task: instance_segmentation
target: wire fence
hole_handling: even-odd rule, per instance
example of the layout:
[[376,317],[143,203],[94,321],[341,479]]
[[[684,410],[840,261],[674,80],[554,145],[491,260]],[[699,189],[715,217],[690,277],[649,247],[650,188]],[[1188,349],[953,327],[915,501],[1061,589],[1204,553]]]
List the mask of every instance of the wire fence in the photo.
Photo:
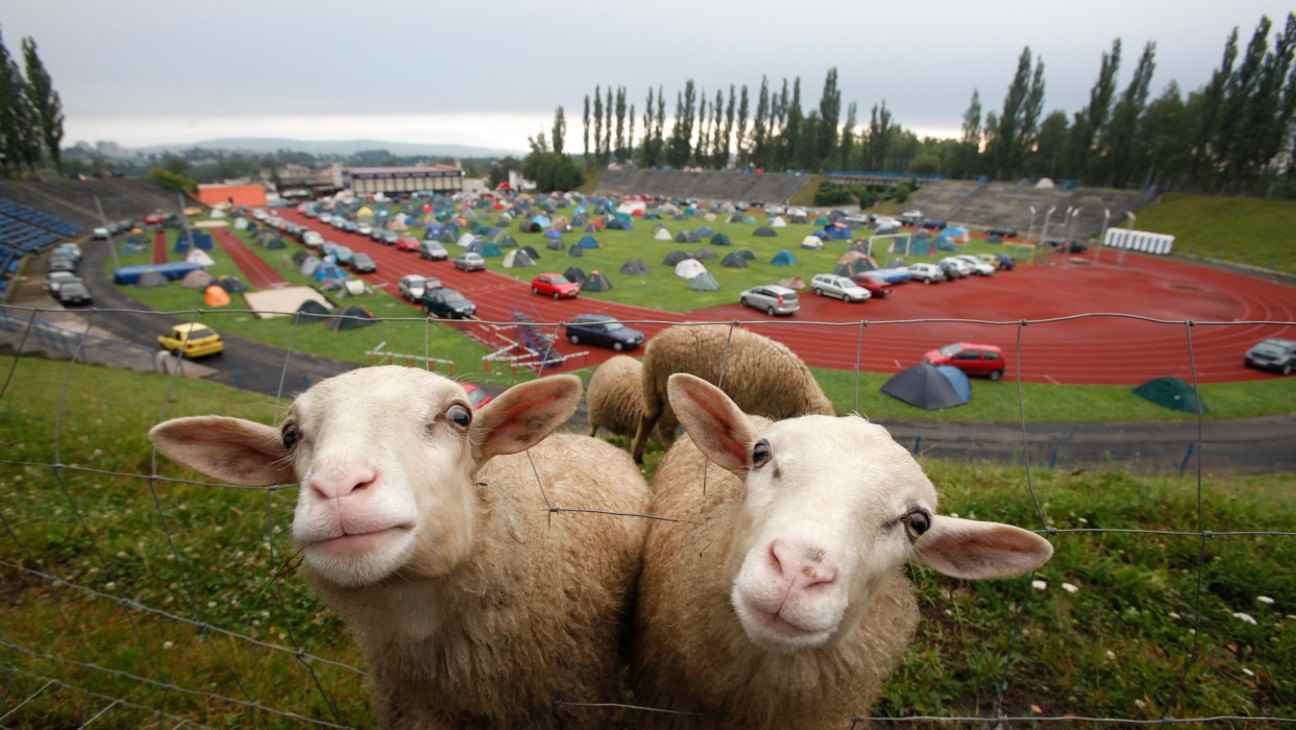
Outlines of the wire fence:
[[[79,376],[77,368],[96,349],[149,350],[100,333],[97,326],[121,314],[156,315],[153,311],[98,309],[84,312],[79,329],[45,321],[52,309],[0,307],[0,330],[15,353],[0,377],[0,418],[9,418],[20,389],[37,392],[53,411],[53,432],[29,435],[48,444],[0,443],[5,499],[0,525],[9,546],[0,556],[10,608],[0,629],[0,676],[4,677],[0,722],[42,726],[42,713],[78,711],[81,724],[173,726],[219,725],[352,727],[369,725],[361,682],[366,673],[342,635],[338,620],[323,613],[292,577],[297,557],[284,529],[295,497],[295,484],[252,488],[189,478],[160,458],[140,433],[123,433],[121,453],[87,444],[81,421],[109,419],[122,408],[160,420],[180,415],[172,407],[177,378],[166,378],[159,393],[123,393]],[[1042,320],[1001,321],[954,318],[840,322],[691,322],[728,326],[720,386],[728,373],[729,341],[737,328],[819,327],[830,337],[850,340],[855,352],[853,407],[862,412],[860,354],[875,329],[940,323],[1015,328],[1014,372],[1023,489],[1037,522],[1026,526],[1054,541],[1106,535],[1195,540],[1190,655],[1183,658],[1185,670],[1203,660],[1203,578],[1211,540],[1296,538],[1296,530],[1212,529],[1206,504],[1210,498],[1203,463],[1205,413],[1197,409],[1192,447],[1179,468],[1194,480],[1195,525],[1183,527],[1058,527],[1050,521],[1038,488],[1038,444],[1032,442],[1022,375],[1031,354],[1025,337],[1032,327],[1106,318],[1132,319],[1180,332],[1191,385],[1199,386],[1195,333],[1204,328],[1292,327],[1296,321],[1197,322],[1113,314],[1086,314]],[[1001,703],[1005,688],[997,688],[994,713],[979,715],[863,715],[842,718],[842,723],[933,724],[1089,723],[1119,724],[1296,723],[1296,717],[1247,714],[1145,718],[1010,713]],[[573,519],[641,519],[688,522],[680,515],[609,512],[551,501],[536,470],[537,508]],[[230,403],[231,409],[266,420],[279,417],[289,401],[293,350],[284,350],[272,404]],[[614,708],[637,713],[696,714],[669,707],[648,707],[607,699],[603,702],[554,702],[566,712]],[[423,317],[383,317],[398,327],[431,329]],[[170,313],[235,319],[250,312],[228,310]],[[37,340],[40,352],[66,357],[65,363],[22,357]],[[182,376],[191,365],[177,355],[166,371]],[[223,532],[218,541],[195,537],[195,527]],[[646,319],[630,325],[675,326],[679,322]],[[563,322],[536,322],[557,333]],[[134,498],[104,496],[133,489]],[[187,664],[195,670],[179,675],[173,667]]]

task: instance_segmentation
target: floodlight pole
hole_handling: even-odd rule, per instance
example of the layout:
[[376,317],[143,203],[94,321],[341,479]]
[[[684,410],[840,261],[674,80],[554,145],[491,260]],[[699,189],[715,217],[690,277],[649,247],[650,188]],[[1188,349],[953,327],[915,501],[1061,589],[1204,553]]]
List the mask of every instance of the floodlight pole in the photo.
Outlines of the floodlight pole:
[[1074,235],[1074,222],[1081,210],[1078,206],[1068,210],[1067,233],[1068,246],[1073,239]]
[[185,235],[185,240],[191,250],[194,245],[190,228],[188,223],[182,194],[177,191],[177,200],[179,216]]
[[105,229],[109,231],[108,246],[113,259],[114,269],[120,268],[120,264],[114,240],[100,201],[96,194],[94,199],[101,222]]

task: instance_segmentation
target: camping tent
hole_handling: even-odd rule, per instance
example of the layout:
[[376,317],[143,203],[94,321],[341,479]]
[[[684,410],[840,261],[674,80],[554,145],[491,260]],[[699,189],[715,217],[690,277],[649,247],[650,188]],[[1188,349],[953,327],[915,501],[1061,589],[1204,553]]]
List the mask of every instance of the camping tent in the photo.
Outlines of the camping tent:
[[685,232],[681,231],[676,233],[673,239],[675,242],[684,243],[689,242],[689,237]]
[[214,281],[228,292],[233,293],[239,293],[247,291],[248,287],[237,277],[231,275],[220,278]]
[[758,237],[776,237],[777,233],[771,228],[762,226],[755,229],[754,235]]
[[590,249],[598,249],[600,246],[596,239],[588,235],[581,238],[577,243],[581,248]]
[[357,279],[347,279],[344,284],[343,291],[346,295],[355,296],[360,296],[372,293],[365,281]]
[[1050,178],[1044,177],[1039,179],[1039,180],[1035,186],[1038,189],[1054,189],[1055,185],[1053,181]]
[[280,250],[286,248],[286,245],[282,238],[276,237],[266,242],[265,247],[271,250]]
[[717,254],[711,249],[707,247],[703,247],[694,254],[694,258],[701,260],[707,260],[715,258]]
[[780,216],[777,216],[769,221],[769,225],[773,228],[782,228],[787,226],[787,221]]
[[584,257],[584,249],[578,244],[573,244],[568,250],[568,255],[574,257]]
[[609,291],[612,287],[611,282],[599,270],[593,270],[585,280],[582,286],[582,291],[597,292]]
[[809,235],[804,238],[800,244],[802,248],[811,249],[822,249],[824,244],[821,239],[813,235]]
[[167,282],[166,276],[156,271],[146,271],[140,274],[136,282],[137,286],[150,288],[164,286]]
[[778,266],[782,266],[793,265],[797,263],[796,259],[788,250],[779,250],[771,260],[771,264]]
[[205,267],[214,265],[214,260],[206,252],[199,249],[195,249],[190,251],[186,258],[186,262],[195,263],[201,266]]
[[493,243],[488,243],[481,247],[480,254],[484,257],[498,257],[502,255],[502,251],[498,245]]
[[710,237],[716,234],[712,228],[705,226],[696,229],[696,234],[701,238]]
[[620,268],[620,273],[630,275],[636,275],[645,274],[649,271],[644,261],[638,257],[624,263]]
[[337,265],[333,263],[321,263],[315,270],[312,277],[314,281],[321,282],[332,279],[336,279],[341,280],[345,279],[345,275]]
[[747,259],[738,252],[729,252],[721,261],[722,266],[730,268],[747,268]]
[[567,280],[577,284],[582,284],[586,281],[587,276],[581,268],[574,266],[570,266],[564,271],[563,275]]
[[[955,368],[938,368],[927,363],[920,363],[897,373],[882,386],[881,392],[920,408],[934,410],[955,407],[967,403],[970,399],[971,392],[965,376]],[[961,384],[956,386],[952,379],[961,376]],[[951,375],[950,370],[954,371],[958,376]]]
[[713,245],[731,245],[731,241],[727,235],[723,233],[717,233],[711,237],[710,242]]
[[674,267],[682,261],[693,258],[690,253],[683,251],[675,250],[666,255],[663,259],[663,265]]
[[220,286],[215,284],[210,284],[204,291],[204,305],[208,307],[223,307],[230,305],[230,298],[228,293]]
[[735,253],[743,258],[747,261],[752,261],[756,259],[755,254],[751,250],[747,249],[738,249]]
[[321,264],[321,260],[317,257],[309,254],[301,263],[299,266],[299,273],[304,276],[312,276]]
[[328,323],[330,328],[334,330],[349,330],[373,325],[378,323],[370,311],[363,307],[353,305],[342,310],[337,317],[330,318]]
[[293,317],[293,324],[297,325],[317,322],[329,314],[329,310],[321,303],[313,299],[307,299],[300,304]]
[[306,259],[310,254],[303,250],[298,249],[292,256],[293,264],[299,267]]
[[659,228],[654,234],[654,239],[658,241],[671,241],[672,237],[669,231],[664,228]]
[[551,229],[544,232],[544,237],[550,239],[556,239],[561,237],[562,233],[559,229]]
[[1191,385],[1179,378],[1167,377],[1162,377],[1145,382],[1134,390],[1134,394],[1163,407],[1195,414],[1206,411],[1205,405]]
[[528,245],[522,246],[519,250],[525,252],[533,261],[537,261],[541,258],[537,250],[533,246]]
[[200,290],[205,290],[213,279],[207,272],[200,270],[195,270],[186,275],[181,281],[181,286],[185,288]]
[[551,239],[546,244],[546,248],[550,250],[560,251],[565,248],[565,243],[560,239]]
[[476,239],[471,233],[465,233],[457,240],[457,245],[461,247],[466,248],[472,245]]
[[688,280],[688,289],[695,291],[719,291],[719,284],[709,272],[705,272],[693,277]]
[[533,266],[534,262],[524,251],[515,249],[509,252],[504,258],[501,265],[506,268],[523,268]]
[[518,245],[516,239],[510,235],[504,234],[506,235],[501,236],[496,240],[496,244],[501,247],[504,248],[516,247]]
[[700,262],[695,259],[690,259],[681,260],[675,267],[674,270],[675,275],[681,278],[690,279],[701,274],[707,273],[705,266]]

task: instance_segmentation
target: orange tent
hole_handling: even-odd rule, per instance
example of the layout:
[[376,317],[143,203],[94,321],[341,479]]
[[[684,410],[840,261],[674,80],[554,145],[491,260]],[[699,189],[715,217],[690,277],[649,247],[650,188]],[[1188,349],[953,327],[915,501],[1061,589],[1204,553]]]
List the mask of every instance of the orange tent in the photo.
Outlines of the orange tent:
[[207,307],[221,307],[228,306],[231,300],[227,292],[221,287],[217,285],[211,285],[204,291],[204,302]]

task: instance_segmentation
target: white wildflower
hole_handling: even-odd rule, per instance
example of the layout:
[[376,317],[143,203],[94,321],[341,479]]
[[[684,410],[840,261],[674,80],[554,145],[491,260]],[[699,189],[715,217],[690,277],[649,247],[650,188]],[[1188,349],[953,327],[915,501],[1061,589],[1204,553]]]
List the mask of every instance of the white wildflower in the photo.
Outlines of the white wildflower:
[[1267,605],[1273,605],[1275,602],[1273,598],[1268,596],[1261,595],[1256,597],[1256,601],[1262,604]]
[[1073,594],[1078,592],[1079,588],[1073,584],[1066,582],[1061,584],[1062,589],[1068,593]]
[[1255,675],[1253,671],[1247,668],[1243,667],[1241,671],[1249,677],[1254,677]]
[[1241,612],[1235,612],[1231,615],[1235,618],[1249,624],[1256,625],[1257,621],[1253,617],[1248,614]]
[[170,649],[174,648],[174,643],[171,641],[165,641],[163,645],[164,650],[165,649]]
[[1180,614],[1176,613],[1178,612],[1171,611],[1169,614],[1170,617],[1177,620],[1181,618]]
[[1033,580],[1031,584],[1032,588],[1039,591],[1043,591],[1047,590],[1048,585],[1046,581],[1040,580]]
[[1115,660],[1116,656],[1114,652],[1110,650],[1106,650],[1106,655],[1107,659],[1111,660]]

